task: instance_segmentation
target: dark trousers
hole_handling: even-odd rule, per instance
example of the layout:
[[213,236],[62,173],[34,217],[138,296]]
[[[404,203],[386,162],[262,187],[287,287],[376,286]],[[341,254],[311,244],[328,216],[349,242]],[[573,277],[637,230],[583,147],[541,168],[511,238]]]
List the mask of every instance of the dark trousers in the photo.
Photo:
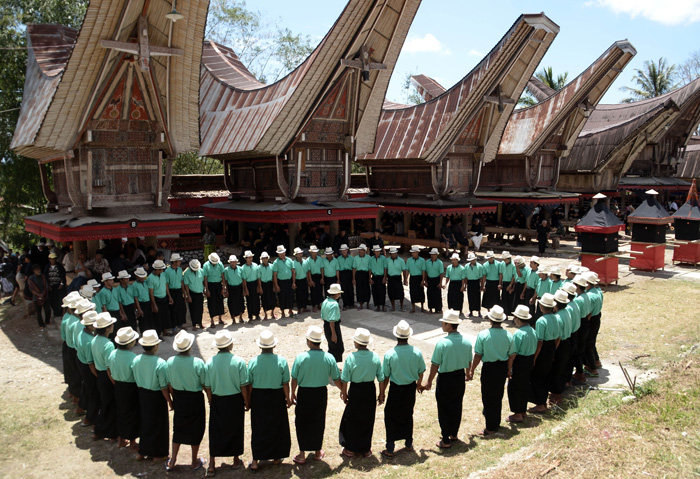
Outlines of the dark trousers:
[[589,369],[593,370],[597,369],[596,364],[598,357],[596,347],[596,343],[601,324],[601,314],[599,313],[594,316],[592,315],[590,320],[588,333],[585,345],[584,358],[584,363]]
[[310,304],[314,307],[319,307],[323,301],[324,297],[323,285],[320,283],[322,276],[321,274],[312,274],[311,278],[315,285],[310,286]]
[[485,418],[486,425],[486,429],[493,432],[498,430],[500,426],[502,404],[504,392],[504,388],[508,372],[508,361],[483,362],[481,373],[481,388],[483,408],[483,414]]
[[515,308],[515,294],[507,291],[508,286],[504,282],[501,294],[501,299],[499,303],[503,308],[506,315],[511,315]]
[[344,347],[342,335],[340,325],[341,321],[339,320],[335,322],[334,327],[336,333],[336,337],[337,341],[335,343],[331,341],[332,335],[330,321],[324,321],[324,332],[326,339],[328,343],[328,352],[335,358],[336,362],[342,362],[342,356],[344,351]]
[[525,289],[525,283],[520,283],[516,282],[514,286],[513,297],[513,312],[516,306],[520,304],[528,305],[527,300],[525,299],[521,299],[520,297],[522,293]]
[[340,282],[343,292],[341,296],[343,303],[344,308],[354,307],[354,303],[355,295],[353,282],[353,274],[352,270],[344,270],[340,272]]
[[534,355],[526,356],[517,355],[513,362],[511,377],[508,382],[507,390],[509,403],[511,411],[516,414],[526,413],[528,400],[530,378],[533,366],[534,359]]
[[51,310],[51,305],[47,299],[43,304],[40,304],[36,301],[34,301],[35,308],[39,327],[43,328],[46,325],[50,324],[52,311]]
[[128,305],[122,305],[125,314],[127,319],[125,324],[133,328],[131,329],[137,330],[136,312],[134,303]]
[[181,327],[185,324],[186,316],[186,308],[184,299],[182,293],[182,289],[170,289],[170,293],[173,300],[173,304],[169,306],[169,313],[171,321],[173,327]]
[[467,291],[469,312],[476,311],[480,314],[481,310],[481,284],[480,280],[467,280]]
[[523,304],[525,304],[529,307],[530,313],[533,317],[531,319],[531,326],[534,328],[535,323],[534,323],[539,316],[536,315],[539,310],[538,305],[536,300],[533,304],[530,304],[530,300],[535,294],[535,289],[526,287],[524,297],[525,299]]
[[382,273],[382,275],[372,275],[372,279],[373,283],[371,286],[373,303],[375,307],[384,307],[386,299],[386,286],[383,282],[384,277]]
[[62,301],[66,294],[66,290],[65,286],[61,287],[56,286],[49,288],[48,301],[55,317],[59,317],[62,316]]
[[190,294],[191,302],[188,303],[191,321],[193,326],[199,325],[200,327],[202,326],[203,308],[203,293],[195,293],[190,290]]
[[143,315],[138,318],[138,323],[141,333],[146,330],[151,329],[155,329],[153,318],[154,312],[153,314],[150,302],[143,302],[139,304]]
[[590,320],[585,318],[581,318],[581,322],[580,327],[578,333],[577,348],[575,360],[574,365],[576,369],[576,372],[580,374],[583,373],[583,368],[585,357],[585,350],[590,330]]
[[296,305],[298,310],[304,309],[307,307],[309,298],[309,292],[307,278],[305,277],[300,279],[296,279],[295,282],[296,287],[295,292]]
[[464,369],[460,369],[455,371],[438,374],[435,394],[442,440],[443,444],[450,444],[452,438],[457,436],[461,424],[462,412],[463,398],[465,391],[465,376]]
[[167,296],[162,298],[154,298],[158,309],[158,313],[153,313],[153,318],[154,328],[160,336],[164,330],[172,328],[169,305],[169,301]]
[[561,340],[559,345],[556,350],[552,367],[550,374],[549,387],[549,391],[554,394],[562,394],[566,388],[566,384],[568,380],[566,372],[568,367],[571,348],[571,338],[567,338],[566,340]]

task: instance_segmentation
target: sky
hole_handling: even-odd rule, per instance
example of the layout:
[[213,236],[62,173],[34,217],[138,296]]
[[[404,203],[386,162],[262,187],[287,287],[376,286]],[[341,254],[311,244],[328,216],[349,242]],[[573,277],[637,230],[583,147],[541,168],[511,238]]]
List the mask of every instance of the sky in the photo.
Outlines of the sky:
[[[555,74],[567,72],[569,81],[580,74],[617,40],[628,39],[634,46],[638,53],[607,92],[601,103],[617,103],[627,96],[619,87],[631,86],[635,68],[642,68],[645,60],[657,60],[663,56],[672,64],[681,64],[695,51],[700,50],[700,0],[560,0],[556,1],[502,0],[422,0],[396,65],[386,98],[399,103],[406,103],[406,94],[402,84],[407,73],[429,75],[448,88],[465,76],[502,37],[522,13],[543,13],[560,26],[560,31],[537,69],[551,65]],[[248,8],[260,10],[266,17],[279,20],[280,24],[295,32],[310,35],[316,42],[326,34],[347,3],[343,0],[247,0]]]

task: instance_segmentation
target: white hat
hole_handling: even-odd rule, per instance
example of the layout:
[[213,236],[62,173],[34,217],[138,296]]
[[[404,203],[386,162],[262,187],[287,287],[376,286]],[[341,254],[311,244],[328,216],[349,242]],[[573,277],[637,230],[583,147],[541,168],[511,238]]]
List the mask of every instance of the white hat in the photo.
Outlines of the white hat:
[[114,279],[114,277],[111,272],[105,272],[107,273],[103,273],[101,278],[103,282],[109,280]]
[[443,314],[442,318],[439,320],[442,322],[452,324],[459,324],[461,321],[459,312],[450,309],[446,309]]
[[578,269],[578,265],[575,263],[570,263],[567,268],[570,272],[576,272]]
[[268,258],[269,260],[269,254],[265,251],[263,251],[260,256],[260,259]]
[[173,349],[177,352],[186,352],[191,348],[194,343],[195,336],[192,334],[184,330],[180,330],[176,335],[173,342]]
[[286,248],[282,245],[278,245],[276,249],[276,253],[279,254],[286,253]]
[[490,250],[486,252],[485,258],[488,259],[496,257],[494,251]]
[[561,276],[561,271],[559,267],[557,266],[551,266],[549,269],[549,273],[557,276]]
[[407,339],[413,334],[413,330],[405,320],[401,320],[393,329],[393,334],[396,338],[401,339]]
[[113,324],[117,321],[109,312],[103,312],[98,314],[94,326],[98,329],[105,328]]
[[519,264],[524,264],[524,260],[521,255],[520,257],[519,255],[517,256],[515,256],[514,260],[513,258],[514,263]]
[[96,305],[90,301],[86,299],[81,299],[83,300],[78,301],[75,306],[76,312],[79,314],[83,314],[88,311],[96,309]]
[[393,246],[389,248],[389,253],[392,254],[398,254],[398,248]]
[[453,253],[450,258],[451,260],[455,260],[455,259],[459,261],[460,259],[460,257],[458,253]]
[[340,248],[338,249],[341,251],[345,251],[349,249],[347,244],[341,244]]
[[586,280],[581,274],[577,274],[573,279],[572,282],[578,286],[580,286],[584,288],[588,286],[588,282]]
[[543,266],[537,270],[537,274],[543,274],[548,275],[549,273],[549,269],[547,266]]
[[571,282],[565,282],[560,289],[571,295],[576,295],[577,293],[576,286]]
[[599,284],[598,283],[598,276],[595,272],[589,271],[582,273],[583,278],[589,283],[593,285]]
[[553,296],[555,301],[564,304],[566,304],[570,302],[567,292],[561,289],[560,289],[555,292]]
[[126,270],[121,270],[123,271],[119,271],[117,278],[118,279],[130,279],[130,275],[129,274]]
[[222,330],[216,332],[213,343],[216,348],[222,349],[227,347],[233,343],[233,338],[231,334],[228,330]]
[[303,250],[299,247],[295,247],[294,250],[294,255],[299,254],[303,254]]
[[238,257],[237,259],[236,255],[230,255],[228,259],[228,263],[237,262],[238,262]]
[[381,252],[382,250],[381,246],[380,246],[376,244],[374,246],[373,244],[372,251],[378,252],[377,251]]
[[96,322],[98,315],[98,314],[95,310],[91,310],[86,312],[82,315],[81,324],[86,325],[84,326],[92,325]]
[[539,299],[539,304],[546,307],[551,308],[555,307],[555,300],[554,296],[550,293],[544,293],[542,297],[542,298]]
[[431,255],[438,255],[439,253],[437,248],[432,248],[429,253]]
[[330,288],[327,291],[328,294],[331,295],[343,293],[340,284],[336,283],[332,284],[331,284]]
[[411,246],[410,251],[412,253],[416,252],[419,253],[420,251],[420,247],[416,245],[412,245],[414,246]]
[[139,338],[139,333],[135,331],[129,326],[118,329],[116,336],[114,340],[116,344],[122,345],[126,345]]
[[208,261],[212,264],[218,264],[220,260],[220,258],[218,254],[214,252],[208,255]]
[[592,197],[595,199],[603,199],[607,197],[607,196],[601,193],[599,193],[595,195]]
[[74,291],[65,296],[62,301],[62,306],[65,308],[69,308],[74,309],[75,307],[75,303],[76,303],[82,299],[79,293]]
[[84,298],[90,299],[94,296],[95,292],[94,288],[92,286],[88,285],[84,285],[80,290],[80,295]]
[[352,336],[353,341],[363,346],[367,346],[373,342],[370,331],[364,328],[357,328],[353,337]]
[[165,263],[161,260],[155,260],[153,263],[152,268],[155,270],[162,270],[166,269],[166,267]]
[[359,245],[359,249],[367,251],[368,249],[367,245],[363,243]]
[[279,342],[272,332],[267,328],[260,333],[259,337],[256,341],[257,345],[262,349],[267,349],[275,347]]
[[177,253],[173,253],[170,258],[171,263],[175,261],[182,261],[183,259],[181,255]]
[[511,254],[507,251],[503,251],[501,254],[501,259],[506,259],[511,258]]
[[656,195],[660,194],[656,191],[657,190],[651,189],[644,192],[648,195]]
[[476,255],[472,252],[469,252],[467,259],[468,263],[469,262],[473,261],[477,259]]
[[319,251],[317,246],[315,245],[311,245],[309,249],[309,252],[317,252]]
[[540,258],[537,256],[533,256],[530,258],[530,262],[534,262],[538,264],[540,263]]
[[513,314],[513,315],[523,320],[528,320],[532,317],[527,306],[522,304],[518,304]]
[[250,257],[254,257],[254,255],[251,250],[246,250],[244,253],[243,257],[246,258]]
[[49,259],[54,259],[58,258],[58,255],[57,254],[52,252],[48,256]]
[[305,334],[306,339],[314,343],[320,343],[323,338],[323,330],[318,326],[310,326],[307,331],[306,336]]
[[584,266],[580,266],[579,269],[579,273],[581,274],[591,270],[589,268]]
[[333,249],[330,247],[326,247],[328,248],[325,248],[324,254],[327,255],[333,254]]
[[498,305],[494,305],[490,310],[487,316],[491,321],[496,322],[501,322],[505,321],[507,317],[502,307]]
[[200,261],[197,259],[192,259],[189,263],[189,268],[193,271],[197,271],[200,269],[201,265]]
[[144,268],[140,267],[134,271],[134,275],[137,277],[142,278],[148,277],[146,276],[148,275]]
[[158,335],[156,331],[152,329],[143,332],[142,336],[139,340],[139,344],[146,347],[158,345],[162,340],[158,338]]

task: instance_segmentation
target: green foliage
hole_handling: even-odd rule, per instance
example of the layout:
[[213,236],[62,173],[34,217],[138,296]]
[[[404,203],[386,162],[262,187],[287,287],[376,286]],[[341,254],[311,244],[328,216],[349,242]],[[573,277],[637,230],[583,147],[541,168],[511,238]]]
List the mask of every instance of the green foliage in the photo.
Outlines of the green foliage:
[[621,101],[627,103],[656,97],[672,91],[680,85],[676,81],[678,73],[675,65],[668,65],[667,60],[662,57],[656,63],[653,61],[645,61],[643,69],[635,69],[635,74],[631,80],[637,85],[637,88],[625,86],[620,88],[621,91],[629,92],[630,96]]
[[[546,85],[553,90],[557,91],[561,90],[567,83],[568,77],[568,72],[555,76],[552,67],[544,67],[539,71],[534,76]],[[517,106],[521,108],[525,108],[536,105],[538,101],[532,91],[527,86],[525,91],[519,100]]]
[[232,48],[246,67],[263,83],[274,82],[297,67],[314,49],[310,35],[295,34],[290,29],[279,27],[279,20],[272,20],[263,16],[260,11],[247,9],[245,0],[211,0],[206,37]]
[[190,152],[179,155],[173,162],[173,175],[180,175],[205,174],[223,174],[223,164],[218,160],[207,157],[201,157],[195,152]]

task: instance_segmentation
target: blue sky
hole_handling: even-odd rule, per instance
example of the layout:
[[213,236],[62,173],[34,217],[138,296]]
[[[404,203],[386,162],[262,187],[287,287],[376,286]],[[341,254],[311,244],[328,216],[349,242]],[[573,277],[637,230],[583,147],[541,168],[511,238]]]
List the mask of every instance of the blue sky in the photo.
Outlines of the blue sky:
[[[544,13],[562,28],[539,67],[552,66],[555,73],[568,72],[570,81],[600,56],[614,41],[627,38],[637,49],[637,55],[608,91],[602,102],[616,103],[626,96],[618,87],[632,84],[633,69],[642,67],[644,61],[666,57],[670,63],[681,64],[694,51],[700,50],[700,0],[579,0],[535,1],[497,0],[486,1],[458,0],[423,0],[408,35],[407,41],[399,57],[387,96],[392,101],[405,102],[405,93],[401,85],[407,73],[422,73],[433,77],[446,87],[451,86],[472,69],[503,35],[521,13]],[[247,0],[248,8],[260,10],[266,17],[279,19],[281,25],[319,40],[324,36],[347,3],[343,0]]]

